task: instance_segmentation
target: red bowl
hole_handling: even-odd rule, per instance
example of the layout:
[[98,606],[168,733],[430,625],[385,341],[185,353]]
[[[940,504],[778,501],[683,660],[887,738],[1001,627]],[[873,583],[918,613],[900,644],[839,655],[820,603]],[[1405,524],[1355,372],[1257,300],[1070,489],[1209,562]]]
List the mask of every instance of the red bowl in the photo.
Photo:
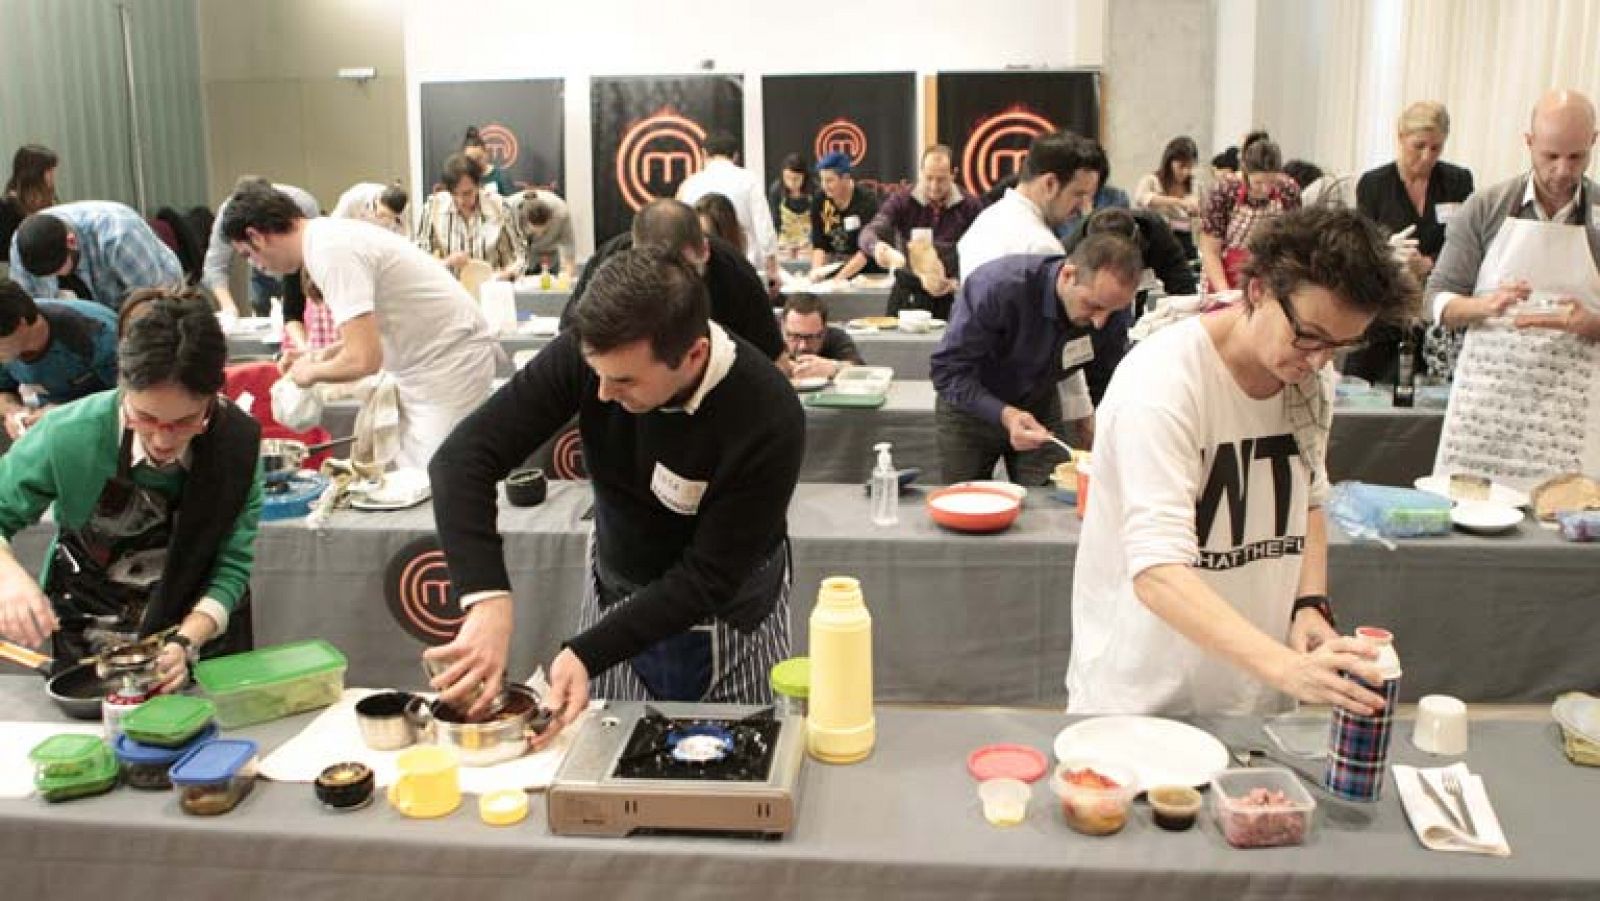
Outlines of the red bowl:
[[1004,530],[1014,522],[1020,513],[1021,500],[1014,495],[998,489],[974,486],[951,486],[931,493],[927,499],[927,509],[934,522],[948,529],[971,533],[990,533]]

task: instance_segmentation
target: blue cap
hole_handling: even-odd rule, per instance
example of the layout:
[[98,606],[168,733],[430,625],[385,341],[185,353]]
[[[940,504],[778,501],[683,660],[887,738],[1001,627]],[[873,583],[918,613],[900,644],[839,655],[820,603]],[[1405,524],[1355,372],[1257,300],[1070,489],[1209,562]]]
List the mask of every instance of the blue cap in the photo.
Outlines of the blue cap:
[[821,158],[816,167],[819,172],[825,170],[833,170],[843,174],[850,174],[852,166],[851,156],[843,152],[834,151]]
[[188,752],[170,770],[169,776],[174,785],[203,785],[227,782],[255,758],[258,748],[256,741],[244,739],[222,739],[201,743]]

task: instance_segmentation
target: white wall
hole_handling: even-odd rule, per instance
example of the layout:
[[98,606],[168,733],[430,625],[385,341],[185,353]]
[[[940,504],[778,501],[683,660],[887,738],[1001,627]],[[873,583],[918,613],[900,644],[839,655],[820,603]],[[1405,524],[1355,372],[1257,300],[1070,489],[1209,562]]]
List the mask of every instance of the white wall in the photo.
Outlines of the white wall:
[[[704,60],[714,60],[715,71],[745,75],[745,161],[759,172],[764,161],[758,78],[766,73],[983,70],[1011,67],[1081,67],[1102,65],[1107,0],[996,0],[980,5],[981,22],[969,0],[882,0],[837,13],[839,41],[831,44],[816,37],[828,31],[831,14],[813,6],[730,0],[667,3],[662,0],[592,0],[586,3],[530,3],[525,0],[483,0],[466,6],[434,0],[407,0],[405,17],[408,114],[413,182],[421,185],[420,86],[421,82],[562,76],[566,79],[565,145],[567,176],[582,255],[591,236],[592,185],[588,80],[591,76],[696,73]],[[921,134],[921,81],[919,77],[918,129]]]

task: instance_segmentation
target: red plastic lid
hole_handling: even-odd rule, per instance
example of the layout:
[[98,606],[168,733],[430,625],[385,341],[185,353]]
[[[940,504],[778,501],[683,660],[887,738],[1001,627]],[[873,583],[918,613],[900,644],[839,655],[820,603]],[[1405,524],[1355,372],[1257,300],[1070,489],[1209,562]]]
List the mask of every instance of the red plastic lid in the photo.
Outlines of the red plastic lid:
[[998,778],[1011,778],[1031,783],[1041,778],[1047,770],[1047,760],[1044,754],[1033,747],[1015,744],[992,744],[977,749],[970,754],[967,760],[967,767],[970,774],[980,782]]
[[1365,638],[1376,643],[1383,644],[1387,644],[1392,642],[1393,636],[1391,632],[1383,628],[1368,626],[1362,626],[1355,629],[1355,634],[1359,637]]

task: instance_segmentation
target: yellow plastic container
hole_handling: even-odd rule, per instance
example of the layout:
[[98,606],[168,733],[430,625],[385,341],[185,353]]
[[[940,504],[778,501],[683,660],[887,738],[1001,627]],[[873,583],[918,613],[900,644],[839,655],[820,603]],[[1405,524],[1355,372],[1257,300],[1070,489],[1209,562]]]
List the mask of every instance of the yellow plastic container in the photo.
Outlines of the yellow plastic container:
[[872,644],[871,621],[857,579],[846,577],[830,577],[823,581],[810,621],[811,682],[809,695],[808,750],[813,758],[827,763],[844,764],[857,762],[869,756],[875,743],[875,719],[873,702]]

